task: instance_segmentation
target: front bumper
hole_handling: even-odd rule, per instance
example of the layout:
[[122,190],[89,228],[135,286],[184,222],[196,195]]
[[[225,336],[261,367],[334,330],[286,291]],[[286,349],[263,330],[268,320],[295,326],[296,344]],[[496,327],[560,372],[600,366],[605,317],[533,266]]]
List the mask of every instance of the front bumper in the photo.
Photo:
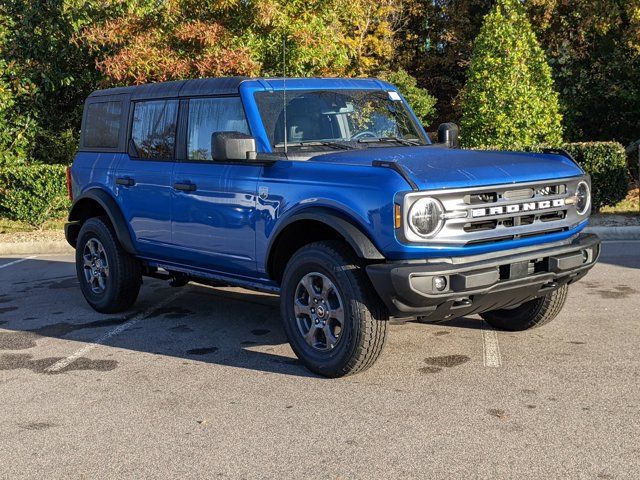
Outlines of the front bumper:
[[[422,316],[435,320],[472,314],[495,309],[513,307],[550,292],[565,284],[573,283],[583,277],[598,259],[600,252],[600,239],[594,234],[580,234],[571,240],[563,243],[511,252],[501,252],[501,256],[491,255],[446,258],[420,261],[373,264],[366,266],[367,273],[377,292],[387,307],[391,316],[398,317]],[[445,277],[446,287],[439,292],[434,285],[434,277]]]

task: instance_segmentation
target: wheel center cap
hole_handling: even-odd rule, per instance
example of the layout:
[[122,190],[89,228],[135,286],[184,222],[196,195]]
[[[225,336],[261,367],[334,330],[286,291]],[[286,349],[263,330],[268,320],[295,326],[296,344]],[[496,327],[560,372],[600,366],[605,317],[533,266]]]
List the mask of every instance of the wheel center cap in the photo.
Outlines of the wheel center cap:
[[325,307],[321,305],[318,305],[316,309],[316,310],[318,317],[324,317],[326,314],[327,313]]

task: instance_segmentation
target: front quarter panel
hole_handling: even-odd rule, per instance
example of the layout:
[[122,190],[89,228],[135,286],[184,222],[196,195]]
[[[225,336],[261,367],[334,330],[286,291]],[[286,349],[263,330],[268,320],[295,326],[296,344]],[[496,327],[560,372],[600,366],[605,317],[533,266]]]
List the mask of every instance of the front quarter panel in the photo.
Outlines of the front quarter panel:
[[256,236],[257,263],[262,272],[266,271],[266,262],[270,244],[277,232],[280,224],[286,223],[289,218],[310,209],[322,208],[340,215],[348,219],[361,230],[372,242],[376,248],[384,254],[384,247],[394,242],[393,215],[393,200],[396,193],[408,189],[406,182],[395,172],[389,169],[375,167],[333,164],[310,161],[277,161],[273,165],[264,167],[262,178],[258,186],[259,195],[257,207]]

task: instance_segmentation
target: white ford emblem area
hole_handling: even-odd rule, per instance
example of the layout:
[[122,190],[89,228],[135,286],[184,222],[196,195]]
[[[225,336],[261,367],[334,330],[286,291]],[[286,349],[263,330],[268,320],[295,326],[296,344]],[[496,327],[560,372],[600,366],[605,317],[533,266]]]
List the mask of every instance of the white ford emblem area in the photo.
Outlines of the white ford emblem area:
[[471,209],[473,219],[474,218],[524,212],[551,209],[565,206],[566,203],[564,198],[549,200],[544,201],[530,202],[485,208]]

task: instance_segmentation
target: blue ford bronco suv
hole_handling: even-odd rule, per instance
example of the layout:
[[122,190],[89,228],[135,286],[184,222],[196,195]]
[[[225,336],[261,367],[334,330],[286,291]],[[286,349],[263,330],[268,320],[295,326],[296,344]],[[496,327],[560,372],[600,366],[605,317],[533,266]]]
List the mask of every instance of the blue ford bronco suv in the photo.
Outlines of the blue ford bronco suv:
[[376,362],[385,342],[388,319],[418,317],[434,321],[476,314],[496,328],[517,331],[539,326],[553,319],[564,305],[569,285],[583,277],[599,258],[599,238],[582,232],[590,213],[590,179],[569,155],[559,150],[542,154],[457,150],[457,128],[453,123],[440,126],[437,143],[432,143],[402,95],[390,84],[374,79],[265,79],[219,78],[191,80],[101,90],[90,94],[85,105],[79,151],[69,172],[68,184],[74,201],[65,230],[67,240],[76,250],[77,273],[84,298],[98,312],[117,312],[133,306],[145,276],[167,279],[176,287],[191,281],[212,285],[231,285],[280,294],[283,326],[293,351],[310,370],[331,378],[361,371]]

